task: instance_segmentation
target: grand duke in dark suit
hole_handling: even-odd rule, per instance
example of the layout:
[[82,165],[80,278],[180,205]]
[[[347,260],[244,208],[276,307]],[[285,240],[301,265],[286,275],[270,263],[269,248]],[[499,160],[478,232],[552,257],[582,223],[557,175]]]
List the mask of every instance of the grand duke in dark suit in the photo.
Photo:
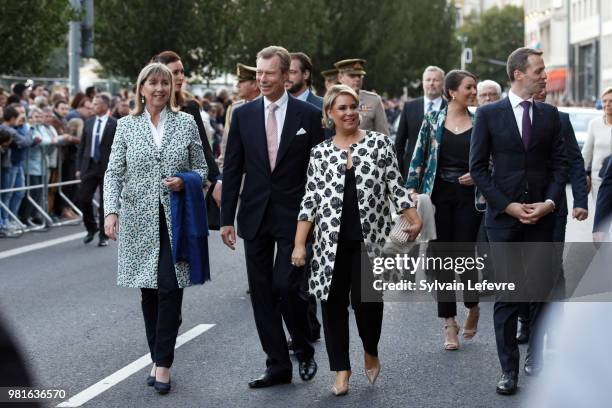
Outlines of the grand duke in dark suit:
[[[513,84],[508,98],[481,107],[477,110],[470,151],[470,173],[477,187],[488,201],[485,222],[490,242],[552,242],[555,224],[555,207],[560,204],[567,177],[567,156],[561,131],[561,125],[557,109],[550,105],[533,101],[532,95],[536,94],[545,86],[546,74],[540,51],[524,48],[513,51],[508,60],[508,73]],[[497,385],[497,393],[511,394],[516,391],[520,359],[516,333],[519,304],[502,297],[494,305],[494,323],[498,353],[503,373]],[[509,251],[499,255],[494,252],[495,271],[522,286],[528,269],[530,278],[535,275],[538,279],[532,286],[543,289],[553,284],[546,279],[552,275],[552,265],[546,267],[544,262],[540,263],[536,271],[527,250],[522,247],[521,253],[511,256]],[[526,363],[526,374],[535,373],[541,365],[542,355],[532,355]],[[538,317],[542,312],[543,303],[532,303],[532,332],[537,330]],[[548,259],[542,252],[541,259]],[[535,346],[535,352],[542,349]]]
[[[283,87],[289,66],[289,55],[281,47],[268,47],[258,54],[257,77],[263,97],[239,107],[233,113],[228,139],[222,188],[222,239],[232,248],[236,240],[233,228],[239,194],[241,200],[237,218],[238,230],[244,240],[248,279],[256,325],[263,349],[267,356],[267,369],[263,376],[249,383],[249,387],[256,388],[290,382],[292,377],[292,368],[282,324],[283,318],[291,336],[296,356],[300,364],[300,375],[303,380],[309,380],[315,375],[314,348],[306,339],[306,299],[299,296],[304,270],[293,266],[290,262],[301,199],[304,194],[307,168],[311,148],[324,140],[321,122],[321,111],[309,103],[297,100],[286,93]],[[244,183],[242,193],[240,187],[244,173]]]
[[[86,244],[93,239],[95,233],[99,231],[99,246],[106,246],[107,238],[104,232],[103,186],[104,176],[108,163],[117,123],[108,110],[110,102],[104,95],[94,98],[94,107],[96,114],[85,122],[82,139],[77,152],[77,170],[80,174],[81,183],[79,187],[78,198],[78,204],[83,214],[83,221],[88,233],[84,240]],[[93,198],[98,187],[100,188],[100,197],[98,215],[100,225],[96,222],[92,202]]]

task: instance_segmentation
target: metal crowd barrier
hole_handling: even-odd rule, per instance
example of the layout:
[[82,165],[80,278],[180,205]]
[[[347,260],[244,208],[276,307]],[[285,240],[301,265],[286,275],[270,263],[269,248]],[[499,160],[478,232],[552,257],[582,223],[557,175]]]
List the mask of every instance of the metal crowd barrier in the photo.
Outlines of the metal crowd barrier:
[[[42,184],[30,184],[29,164],[30,148],[27,147],[25,163],[23,166],[24,186],[13,188],[0,189],[0,208],[17,227],[17,228],[10,231],[10,236],[20,236],[27,232],[48,230],[50,227],[54,227],[68,225],[79,225],[82,221],[82,213],[78,206],[69,199],[63,190],[63,187],[71,185],[77,185],[81,183],[81,179],[62,181],[62,168],[63,160],[62,144],[41,146],[42,149],[41,158],[41,172]],[[33,208],[33,210],[41,216],[43,223],[39,225],[25,225],[21,220],[18,215],[12,212],[9,207],[9,203],[4,202],[5,194],[24,191],[26,194],[22,200],[22,206],[25,199]],[[55,220],[49,212],[54,210],[48,208],[48,197],[50,188],[57,188],[56,199],[60,199],[72,209],[79,217],[75,219],[61,220]],[[58,182],[49,183],[48,159],[49,149],[57,149],[57,168]],[[41,198],[39,202],[31,195],[31,191],[41,189]],[[4,171],[11,171],[8,169],[4,169],[0,167],[0,180]],[[99,203],[94,198],[93,202],[95,208],[99,207]]]

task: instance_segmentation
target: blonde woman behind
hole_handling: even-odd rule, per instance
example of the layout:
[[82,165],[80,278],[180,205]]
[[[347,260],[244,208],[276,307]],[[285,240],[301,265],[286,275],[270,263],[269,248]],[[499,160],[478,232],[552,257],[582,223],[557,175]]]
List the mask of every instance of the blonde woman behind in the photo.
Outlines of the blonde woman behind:
[[599,175],[604,159],[612,153],[612,87],[608,87],[603,92],[601,96],[603,108],[603,115],[599,117],[592,119],[588,127],[588,137],[582,149],[582,155],[585,163],[585,167],[588,173],[590,168],[590,175],[591,189],[593,200],[597,201],[597,196],[602,180]]

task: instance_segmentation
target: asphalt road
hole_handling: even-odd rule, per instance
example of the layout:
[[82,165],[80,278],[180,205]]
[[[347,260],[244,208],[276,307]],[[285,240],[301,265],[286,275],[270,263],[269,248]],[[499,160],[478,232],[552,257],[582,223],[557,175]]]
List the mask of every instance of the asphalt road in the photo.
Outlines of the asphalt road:
[[[492,302],[482,301],[478,335],[455,352],[444,351],[442,323],[436,316],[436,303],[386,303],[380,349],[382,375],[374,386],[369,385],[363,373],[362,350],[353,319],[351,330],[351,354],[353,369],[350,392],[346,397],[336,398],[329,392],[334,376],[330,371],[323,339],[315,345],[319,371],[313,382],[301,382],[294,364],[294,383],[261,390],[249,390],[246,383],[265,369],[265,356],[261,350],[253,319],[249,296],[244,293],[247,287],[242,244],[235,253],[223,246],[217,233],[213,232],[209,238],[212,280],[204,286],[186,289],[183,307],[183,323],[179,335],[201,324],[215,324],[212,328],[177,349],[172,375],[173,387],[171,394],[159,397],[144,381],[150,367],[142,369],[88,401],[84,406],[93,407],[442,407],[523,407],[534,382],[521,375],[519,394],[510,397],[496,396],[494,388],[499,372],[492,325]],[[63,227],[46,233],[31,233],[20,238],[0,240],[0,313],[17,340],[38,387],[66,390],[68,398],[73,396],[138,359],[148,352],[137,290],[116,287],[116,243],[104,248],[84,244],[78,239],[2,259],[4,251],[81,232],[81,227]],[[576,241],[589,238],[590,223],[569,223],[568,237]],[[464,322],[466,311],[460,306],[459,324]],[[47,406],[55,406],[63,400],[53,400]]]

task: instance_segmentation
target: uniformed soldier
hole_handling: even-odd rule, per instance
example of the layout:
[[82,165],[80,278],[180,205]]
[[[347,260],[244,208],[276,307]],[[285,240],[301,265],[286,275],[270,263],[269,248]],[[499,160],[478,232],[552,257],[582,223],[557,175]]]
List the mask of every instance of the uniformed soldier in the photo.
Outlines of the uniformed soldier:
[[225,151],[233,110],[238,107],[257,98],[260,94],[260,91],[256,81],[256,67],[248,66],[237,62],[237,87],[239,100],[233,103],[228,108],[227,112],[221,146],[221,153],[217,161],[219,166],[222,170]]
[[359,95],[359,110],[361,118],[360,128],[366,130],[373,130],[384,134],[389,135],[389,127],[383,104],[380,96],[374,93],[362,90],[363,78],[366,73],[364,69],[365,60],[361,59],[348,59],[337,62],[334,64],[338,71],[338,81],[353,88]]
[[334,85],[338,84],[338,69],[334,68],[330,69],[322,71],[321,70],[321,74],[324,78],[325,82],[325,87],[326,91]]

